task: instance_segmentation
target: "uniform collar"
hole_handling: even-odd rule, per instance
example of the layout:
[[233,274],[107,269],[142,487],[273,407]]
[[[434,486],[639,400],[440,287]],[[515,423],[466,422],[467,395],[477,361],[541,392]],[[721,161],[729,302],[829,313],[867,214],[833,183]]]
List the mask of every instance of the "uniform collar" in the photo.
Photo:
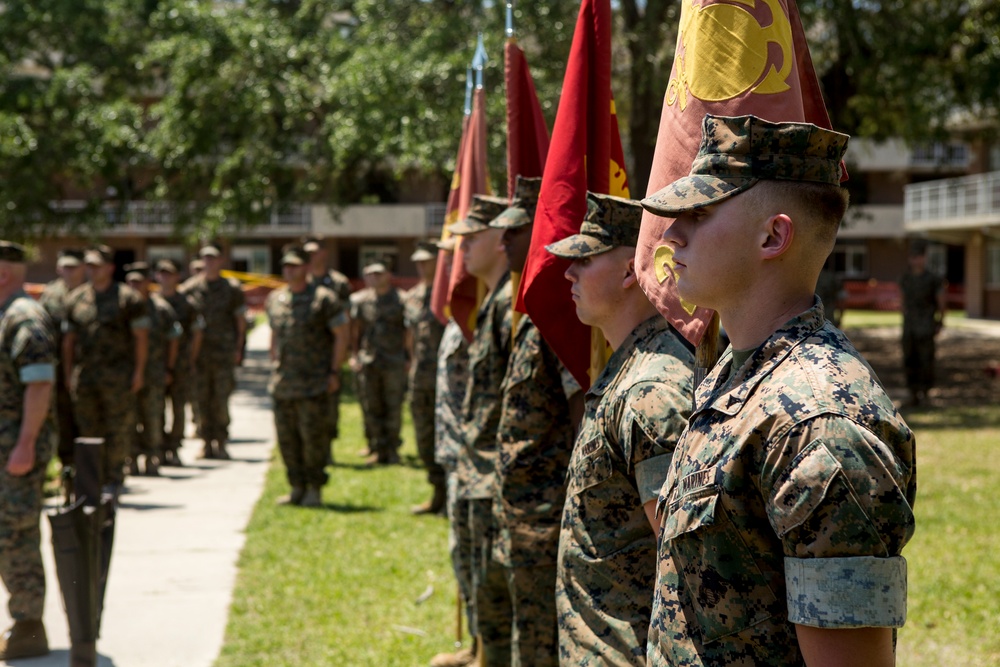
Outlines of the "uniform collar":
[[741,410],[747,398],[756,388],[792,351],[801,342],[824,326],[825,318],[821,303],[817,300],[813,307],[790,320],[780,329],[771,335],[751,356],[744,366],[730,373],[732,357],[731,349],[726,351],[706,378],[697,389],[695,400],[695,413],[708,408],[729,415],[735,415]]
[[619,376],[622,372],[628,359],[642,342],[667,330],[669,326],[666,320],[657,314],[645,320],[633,329],[619,347],[614,351],[602,372],[588,390],[587,394],[602,395],[612,386],[616,384]]

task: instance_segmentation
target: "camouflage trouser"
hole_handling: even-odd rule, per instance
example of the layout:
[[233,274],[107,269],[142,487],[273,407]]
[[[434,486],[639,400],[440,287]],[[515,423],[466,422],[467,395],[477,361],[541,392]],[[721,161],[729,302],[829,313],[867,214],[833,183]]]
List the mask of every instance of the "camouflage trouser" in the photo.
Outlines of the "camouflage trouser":
[[230,364],[221,364],[213,366],[203,365],[198,368],[198,378],[197,397],[201,419],[201,437],[206,440],[224,441],[228,440],[228,430],[230,419],[228,404],[229,398],[235,386],[234,366]]
[[191,376],[185,371],[177,371],[172,382],[166,389],[165,403],[170,403],[172,418],[170,429],[165,431],[166,439],[164,445],[165,449],[176,451],[179,449],[184,436],[186,407],[190,394]]
[[328,397],[326,393],[312,397],[289,399],[274,398],[274,417],[279,447],[287,472],[287,478],[290,486],[323,486],[327,480],[327,475],[324,469],[329,456],[329,441],[325,413],[328,408]]
[[0,461],[0,576],[9,594],[8,606],[11,617],[15,620],[42,619],[45,593],[45,578],[40,547],[40,518],[43,494],[42,489],[48,459],[40,460],[28,475],[21,477],[10,476],[5,470],[7,459],[5,454]]
[[132,442],[135,435],[136,405],[135,395],[130,391],[128,386],[116,387],[106,383],[76,387],[74,394],[74,411],[80,436],[104,438],[105,442],[102,451],[103,483],[120,484],[124,481],[123,467],[129,455]]
[[359,399],[362,404],[365,422],[365,431],[369,441],[370,450],[379,455],[380,459],[390,456],[400,447],[401,417],[402,405],[406,389],[407,379],[404,364],[373,363],[364,366],[358,376]]
[[557,570],[555,563],[526,567],[507,567],[506,572],[513,610],[512,660],[511,667],[558,667],[558,638],[555,593]]
[[137,396],[135,447],[133,454],[154,455],[159,456],[163,448],[164,388],[161,384],[145,384]]
[[61,369],[57,374],[55,402],[58,425],[58,456],[63,465],[73,465],[73,460],[75,439],[79,435],[74,414],[71,394],[62,377]]
[[504,567],[494,556],[494,540],[498,530],[492,507],[493,499],[470,499],[469,503],[470,529],[472,544],[472,571],[473,601],[480,642],[483,653],[482,667],[511,666],[511,641],[513,618],[513,611]]
[[472,587],[471,564],[472,543],[469,522],[470,514],[467,500],[457,498],[458,484],[457,475],[450,471],[447,475],[447,496],[446,509],[449,525],[448,548],[460,594],[464,603],[470,636],[478,636],[478,631],[472,601]]
[[903,362],[906,373],[907,388],[913,391],[921,391],[925,392],[934,386],[935,340],[933,335],[925,336],[918,336],[908,332],[904,329],[902,340],[903,356]]
[[415,433],[418,453],[428,473],[427,480],[434,488],[445,484],[445,472],[443,467],[435,461],[435,388],[428,389],[415,389],[410,392],[410,407]]
[[328,427],[328,441],[336,440],[339,436],[339,424],[340,402],[341,391],[339,390],[328,395],[328,405],[326,414],[326,418]]

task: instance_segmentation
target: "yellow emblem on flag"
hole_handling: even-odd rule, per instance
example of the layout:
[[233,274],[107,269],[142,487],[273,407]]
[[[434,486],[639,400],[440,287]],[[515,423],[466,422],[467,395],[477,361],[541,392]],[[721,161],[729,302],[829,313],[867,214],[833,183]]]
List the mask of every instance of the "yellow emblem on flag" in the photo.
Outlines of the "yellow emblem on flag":
[[[665,101],[669,106],[678,103],[682,111],[686,108],[688,92],[698,99],[708,102],[719,102],[735,98],[749,91],[760,94],[776,94],[791,89],[787,82],[793,66],[793,34],[788,17],[778,0],[763,0],[773,19],[766,28],[744,7],[757,8],[757,0],[734,0],[730,3],[717,3],[697,6],[693,0],[684,0],[678,40],[683,44],[683,52],[674,68],[676,75],[668,84]],[[768,47],[773,43],[780,47],[780,70],[775,66]],[[741,44],[742,49],[720,49],[719,44]]]
[[[674,252],[671,246],[667,245],[661,245],[656,248],[654,255],[654,263],[656,275],[659,283],[664,283],[667,278],[668,272],[676,285],[676,274],[674,270]],[[678,295],[679,303],[688,315],[692,315],[698,306],[685,301]]]

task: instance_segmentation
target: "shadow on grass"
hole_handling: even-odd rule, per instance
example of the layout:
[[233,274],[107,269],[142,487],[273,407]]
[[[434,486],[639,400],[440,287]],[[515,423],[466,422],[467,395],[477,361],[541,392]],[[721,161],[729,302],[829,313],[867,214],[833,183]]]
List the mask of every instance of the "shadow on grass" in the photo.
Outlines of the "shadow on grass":
[[940,408],[930,407],[904,407],[899,410],[909,426],[914,429],[927,430],[945,430],[968,429],[995,428],[1000,424],[1000,406],[996,405],[980,406]]

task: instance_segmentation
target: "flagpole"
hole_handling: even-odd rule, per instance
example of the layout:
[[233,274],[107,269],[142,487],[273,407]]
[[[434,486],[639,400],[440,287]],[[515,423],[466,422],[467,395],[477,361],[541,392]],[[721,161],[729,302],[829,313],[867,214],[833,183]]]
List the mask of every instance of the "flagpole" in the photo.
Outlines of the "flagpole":
[[713,312],[702,339],[696,348],[695,355],[694,382],[694,389],[696,393],[698,388],[718,359],[719,353],[718,348],[720,325],[718,312]]

